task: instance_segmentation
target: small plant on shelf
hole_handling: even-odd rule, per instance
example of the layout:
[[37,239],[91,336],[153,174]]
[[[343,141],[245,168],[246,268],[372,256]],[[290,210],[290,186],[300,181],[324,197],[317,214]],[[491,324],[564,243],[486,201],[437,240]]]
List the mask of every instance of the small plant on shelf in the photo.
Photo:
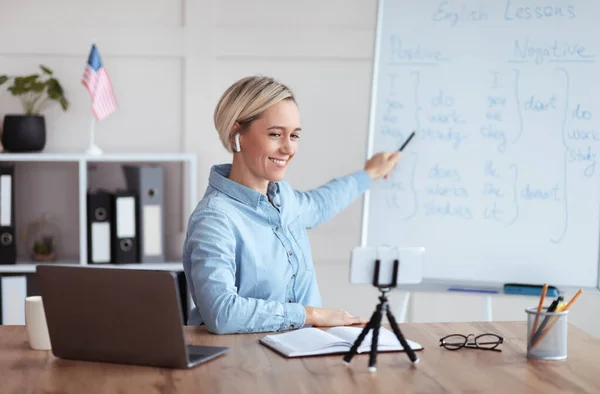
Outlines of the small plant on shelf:
[[23,237],[26,246],[27,254],[36,262],[47,262],[56,261],[59,256],[58,250],[60,245],[60,232],[53,218],[45,213],[39,217],[28,223],[24,230]]
[[33,253],[32,258],[36,261],[56,261],[56,255],[54,252],[54,244],[52,236],[43,236],[41,239],[34,241],[33,248]]

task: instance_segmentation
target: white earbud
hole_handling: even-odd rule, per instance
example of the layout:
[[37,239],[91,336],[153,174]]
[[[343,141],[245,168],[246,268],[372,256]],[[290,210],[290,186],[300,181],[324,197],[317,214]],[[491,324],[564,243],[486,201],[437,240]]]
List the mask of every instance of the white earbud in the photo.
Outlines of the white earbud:
[[241,151],[239,139],[240,136],[239,133],[236,133],[234,138],[235,140],[235,150],[236,152],[240,152]]

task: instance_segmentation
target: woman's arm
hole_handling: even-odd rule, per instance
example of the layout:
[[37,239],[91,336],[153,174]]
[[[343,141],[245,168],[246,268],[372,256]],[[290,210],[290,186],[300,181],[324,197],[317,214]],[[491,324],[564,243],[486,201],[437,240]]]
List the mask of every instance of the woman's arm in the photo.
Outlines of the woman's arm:
[[373,181],[383,177],[387,178],[399,160],[400,152],[391,153],[385,152],[380,152],[367,161],[363,170],[351,174],[343,177],[337,178],[318,188],[307,192],[294,191],[299,205],[300,215],[306,228],[314,228],[343,210],[368,189]]
[[360,317],[355,317],[351,315],[346,311],[342,309],[328,309],[305,306],[306,314],[306,325],[320,326],[324,327],[339,326],[368,323],[368,319]]
[[298,202],[301,218],[306,228],[314,228],[339,213],[349,205],[370,187],[371,183],[371,178],[366,170],[362,170],[346,176],[334,179],[324,185],[312,190],[303,192],[295,190],[296,198]]
[[197,307],[209,331],[218,334],[241,333],[285,330],[302,327],[305,323],[306,311],[302,305],[295,303],[283,303],[239,296],[235,285],[236,271],[235,255],[236,243],[234,232],[226,215],[205,207],[190,223],[190,233],[185,247],[191,261],[190,271],[195,293]]

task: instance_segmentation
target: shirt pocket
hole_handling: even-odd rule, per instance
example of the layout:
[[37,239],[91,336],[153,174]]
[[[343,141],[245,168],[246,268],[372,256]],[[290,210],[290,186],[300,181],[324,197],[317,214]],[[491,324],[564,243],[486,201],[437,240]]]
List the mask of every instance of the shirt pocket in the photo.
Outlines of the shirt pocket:
[[298,256],[301,264],[303,261],[306,271],[313,271],[312,255],[309,238],[305,228],[299,216],[288,225],[288,229],[294,240],[296,244],[299,248],[300,253]]

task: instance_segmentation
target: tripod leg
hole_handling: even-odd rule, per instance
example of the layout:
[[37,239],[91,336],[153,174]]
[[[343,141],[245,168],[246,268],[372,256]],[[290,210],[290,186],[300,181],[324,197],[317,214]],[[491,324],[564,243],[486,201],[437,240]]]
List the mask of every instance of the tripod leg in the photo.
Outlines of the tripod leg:
[[418,363],[419,360],[415,353],[406,340],[399,328],[394,315],[390,311],[388,305],[387,312],[387,316],[394,333],[404,348],[405,351],[410,359],[414,363]]
[[357,354],[357,350],[366,336],[368,332],[372,327],[378,313],[376,310],[372,315],[370,320],[366,326],[363,329],[360,335],[358,336],[350,350],[344,355],[343,359],[345,364],[349,363],[355,354]]
[[368,370],[371,372],[376,372],[376,360],[378,344],[378,339],[381,322],[382,318],[382,314],[378,307],[378,312],[376,317],[376,321],[374,321],[372,340],[370,352],[369,362],[369,366]]

